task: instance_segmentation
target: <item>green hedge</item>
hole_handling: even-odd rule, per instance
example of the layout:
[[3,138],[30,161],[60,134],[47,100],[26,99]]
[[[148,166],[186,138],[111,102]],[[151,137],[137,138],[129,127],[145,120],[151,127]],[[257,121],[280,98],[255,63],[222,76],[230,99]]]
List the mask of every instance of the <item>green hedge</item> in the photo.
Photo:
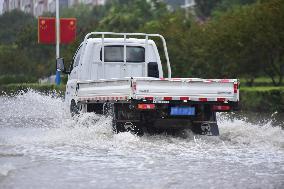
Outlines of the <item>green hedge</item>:
[[0,85],[0,94],[15,94],[19,91],[25,91],[25,92],[31,89],[44,93],[50,93],[51,91],[55,91],[59,93],[63,93],[65,90],[65,85],[55,86],[57,85],[46,84],[28,83],[21,83],[19,84],[14,84]]
[[1,75],[0,78],[0,85],[2,85],[14,83],[33,83],[37,82],[37,78],[35,77],[24,75]]
[[276,111],[280,112],[284,112],[284,87],[242,87],[240,91],[240,101],[241,109],[247,111],[268,112],[272,112]]

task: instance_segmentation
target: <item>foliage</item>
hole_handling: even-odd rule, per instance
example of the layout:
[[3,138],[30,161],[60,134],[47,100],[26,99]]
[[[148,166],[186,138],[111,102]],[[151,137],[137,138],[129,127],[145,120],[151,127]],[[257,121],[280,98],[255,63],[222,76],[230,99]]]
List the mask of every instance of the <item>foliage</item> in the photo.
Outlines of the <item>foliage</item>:
[[[189,63],[190,59],[186,54],[187,48],[186,46],[187,42],[185,39],[188,32],[190,28],[190,21],[185,19],[184,15],[181,11],[177,13],[165,16],[162,18],[146,23],[142,30],[143,32],[150,33],[156,33],[156,31],[160,31],[158,32],[165,37],[167,41],[167,45],[169,49],[169,57],[170,57],[173,76],[176,77],[184,76],[188,75],[188,68],[190,67]],[[165,59],[161,53],[163,60],[164,71],[166,71],[166,63]],[[158,45],[160,52],[163,52],[162,44],[158,42]]]
[[196,11],[200,18],[203,19],[204,19],[210,16],[215,7],[222,1],[220,0],[195,0],[196,6]]
[[1,76],[0,77],[0,85],[15,83],[28,83],[33,82],[33,83],[37,81],[37,78],[32,76],[24,75],[3,75]]
[[157,0],[153,0],[149,3],[146,3],[145,0],[115,0],[113,5],[108,12],[106,16],[102,19],[100,23],[101,25],[101,29],[106,30],[110,30],[116,32],[136,32],[140,28],[148,21],[156,19],[165,15],[169,12],[168,11],[165,4]]
[[[274,0],[265,3],[257,4],[235,7],[232,11],[226,12],[219,17],[200,25],[196,24],[192,29],[189,34],[192,45],[191,51],[194,60],[192,68],[196,75],[215,77],[243,77],[252,80],[258,76],[265,74],[271,78],[275,85],[281,85],[283,78],[283,69],[284,29],[283,21],[284,19],[284,0]],[[278,81],[274,80],[278,77]],[[207,72],[203,73],[205,69]]]
[[235,6],[240,5],[246,5],[254,3],[258,1],[259,0],[195,0],[196,6],[196,12],[200,19],[204,20],[211,16],[213,14],[218,14],[227,11],[231,9]]
[[241,109],[244,110],[255,111],[260,112],[258,111],[269,112],[273,112],[277,111],[280,112],[284,112],[284,88],[282,87],[252,87],[248,88],[241,88],[240,95],[241,93],[240,99],[241,105]]
[[6,13],[1,16],[0,17],[0,44],[10,44],[15,42],[17,37],[18,32],[24,27],[22,26],[28,25],[33,23],[35,19],[32,15],[24,13],[18,10],[14,10],[10,12],[8,12]]

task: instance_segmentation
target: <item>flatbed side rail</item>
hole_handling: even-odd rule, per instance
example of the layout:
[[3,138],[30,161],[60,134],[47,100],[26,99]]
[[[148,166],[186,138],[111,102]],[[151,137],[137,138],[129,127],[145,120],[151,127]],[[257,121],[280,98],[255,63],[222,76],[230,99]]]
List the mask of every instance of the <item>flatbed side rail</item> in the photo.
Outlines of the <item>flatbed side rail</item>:
[[[145,80],[142,78],[124,78],[119,80],[115,79],[111,79],[92,81],[82,81],[78,82],[78,101],[94,101],[100,103],[106,101],[125,101],[134,100],[151,101],[154,103],[159,103],[162,101],[185,101],[191,103],[218,103],[239,102],[239,90],[238,86],[239,82],[237,79],[209,79],[187,78],[162,79]],[[210,92],[206,95],[189,93],[165,94],[167,93],[162,94],[163,92],[159,94],[154,91],[150,93],[143,93],[144,89],[139,86],[139,81],[146,82],[150,82],[149,84],[156,81],[161,82],[166,82],[175,83],[183,85],[186,83],[203,83],[209,86],[215,83],[231,83],[231,88],[229,88],[230,94],[228,95],[224,95],[229,91],[226,91],[222,94],[211,95]],[[120,81],[124,82],[123,87],[124,85],[123,91],[121,91],[121,86],[117,87],[120,91],[110,86],[112,82],[120,82]],[[109,90],[109,88],[113,89],[104,94],[101,90]],[[107,85],[106,82],[111,82]],[[142,89],[142,93],[137,89],[141,90]],[[150,85],[147,84],[148,89]],[[108,87],[102,89],[101,87]]]

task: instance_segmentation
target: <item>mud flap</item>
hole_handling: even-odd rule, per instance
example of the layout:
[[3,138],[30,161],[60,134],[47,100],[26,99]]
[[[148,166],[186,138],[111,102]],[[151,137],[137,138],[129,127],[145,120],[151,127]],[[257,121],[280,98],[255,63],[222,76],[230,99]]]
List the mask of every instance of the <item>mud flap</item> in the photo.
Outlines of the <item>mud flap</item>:
[[219,129],[217,123],[218,122],[202,122],[200,126],[201,132],[202,135],[215,136],[219,136]]

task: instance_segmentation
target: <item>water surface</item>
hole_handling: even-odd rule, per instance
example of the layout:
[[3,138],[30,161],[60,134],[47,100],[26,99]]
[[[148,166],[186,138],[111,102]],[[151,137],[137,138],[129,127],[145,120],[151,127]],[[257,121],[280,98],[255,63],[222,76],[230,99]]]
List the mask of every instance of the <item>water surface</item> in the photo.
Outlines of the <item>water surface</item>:
[[61,98],[54,97],[54,95],[44,95],[30,91],[14,97],[0,97],[0,188],[69,188],[193,188],[284,188],[284,132],[281,128],[283,123],[277,114],[271,116],[257,115],[252,123],[243,115],[238,114],[233,116],[225,114],[218,115],[220,130],[220,137],[210,137],[194,135],[187,131],[178,136],[168,136],[164,134],[155,136],[146,135],[142,137],[138,137],[129,133],[112,134],[110,118],[101,117],[91,113],[85,114],[75,119],[71,119]]

